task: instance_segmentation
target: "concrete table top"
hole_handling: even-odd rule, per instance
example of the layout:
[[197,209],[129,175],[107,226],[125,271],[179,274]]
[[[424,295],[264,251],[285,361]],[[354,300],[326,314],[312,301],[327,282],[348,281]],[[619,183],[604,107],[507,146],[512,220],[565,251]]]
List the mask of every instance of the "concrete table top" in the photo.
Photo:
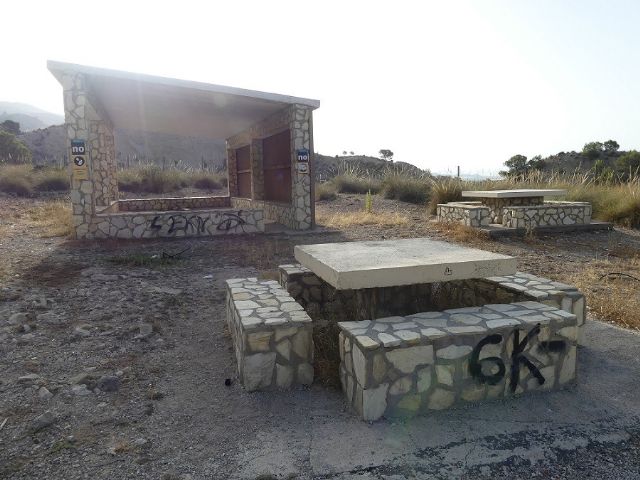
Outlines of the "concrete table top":
[[557,196],[562,196],[567,194],[567,191],[562,189],[515,189],[511,190],[498,190],[476,191],[462,191],[462,197],[491,198],[519,198],[534,197]]
[[515,274],[517,260],[513,257],[422,238],[395,240],[334,243],[296,246],[294,251],[295,259],[338,290],[384,287],[488,277]]

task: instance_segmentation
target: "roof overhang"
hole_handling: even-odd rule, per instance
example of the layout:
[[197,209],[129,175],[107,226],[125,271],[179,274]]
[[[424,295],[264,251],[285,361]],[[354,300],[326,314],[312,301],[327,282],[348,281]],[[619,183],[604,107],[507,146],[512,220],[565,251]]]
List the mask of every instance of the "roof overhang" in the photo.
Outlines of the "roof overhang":
[[93,67],[48,60],[47,67],[61,83],[63,74],[84,74],[88,90],[106,112],[115,128],[174,134],[185,136],[226,139],[247,129],[258,122],[292,104],[300,104],[316,109],[321,103],[316,100],[210,84]]

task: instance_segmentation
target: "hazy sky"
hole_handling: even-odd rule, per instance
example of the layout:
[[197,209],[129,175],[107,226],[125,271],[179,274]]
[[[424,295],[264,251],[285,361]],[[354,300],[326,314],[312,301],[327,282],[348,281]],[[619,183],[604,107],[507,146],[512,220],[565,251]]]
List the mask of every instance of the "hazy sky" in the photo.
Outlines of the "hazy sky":
[[51,59],[321,99],[321,107],[315,113],[315,151],[333,155],[344,150],[376,155],[382,147],[393,150],[396,158],[441,173],[460,165],[464,173],[497,171],[512,154],[534,155],[581,149],[586,141],[616,139],[623,149],[640,149],[640,35],[640,1],[537,0],[417,1],[216,1],[38,1],[20,0],[2,6],[3,51],[0,78],[0,100],[25,102],[52,111],[62,113],[62,88],[44,66]]

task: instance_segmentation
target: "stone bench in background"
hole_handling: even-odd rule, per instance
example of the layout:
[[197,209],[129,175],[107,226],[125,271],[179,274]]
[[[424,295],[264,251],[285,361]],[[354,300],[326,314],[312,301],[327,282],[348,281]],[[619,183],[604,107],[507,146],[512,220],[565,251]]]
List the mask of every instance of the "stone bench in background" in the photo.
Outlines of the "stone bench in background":
[[364,420],[375,420],[381,417],[410,416],[448,408],[455,405],[543,390],[562,388],[574,382],[576,373],[576,354],[577,324],[575,315],[542,303],[526,301],[509,304],[499,304],[384,318],[373,321],[340,322],[340,378],[347,400]]
[[303,309],[276,281],[268,280],[260,281],[254,278],[227,279],[227,323],[233,339],[240,381],[248,391],[276,388],[288,388],[295,384],[310,385],[313,381],[313,345],[311,319]]
[[587,202],[546,202],[541,205],[517,206],[511,206],[503,208],[502,219],[502,225],[511,228],[528,228],[556,226],[579,225],[591,224],[592,209],[591,204]]

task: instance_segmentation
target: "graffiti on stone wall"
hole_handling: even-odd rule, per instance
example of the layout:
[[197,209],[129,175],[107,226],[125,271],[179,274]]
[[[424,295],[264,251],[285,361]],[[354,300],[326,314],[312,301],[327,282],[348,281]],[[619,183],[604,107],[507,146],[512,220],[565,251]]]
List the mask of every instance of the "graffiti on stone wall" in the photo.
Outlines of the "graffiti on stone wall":
[[[497,385],[507,374],[505,363],[498,357],[479,358],[483,348],[490,344],[499,345],[503,340],[503,336],[499,334],[493,334],[486,337],[477,344],[473,350],[469,362],[470,374],[479,381],[491,385]],[[509,374],[509,384],[511,392],[515,392],[520,379],[520,372],[521,366],[526,367],[541,385],[545,383],[545,379],[533,362],[525,354],[526,347],[533,344],[537,339],[540,329],[540,324],[532,329],[520,341],[520,329],[513,330],[513,346],[511,356],[511,368]],[[562,340],[555,340],[551,341],[538,341],[538,348],[544,352],[562,352],[566,347],[566,342]]]
[[172,234],[178,232],[183,232],[186,234],[198,234],[205,233],[208,225],[215,227],[219,231],[228,231],[233,229],[246,223],[242,216],[242,210],[236,213],[225,212],[221,214],[219,220],[214,220],[208,216],[176,214],[166,217],[159,215],[155,216],[149,226],[151,230],[160,231],[166,224],[168,227],[167,234]]

